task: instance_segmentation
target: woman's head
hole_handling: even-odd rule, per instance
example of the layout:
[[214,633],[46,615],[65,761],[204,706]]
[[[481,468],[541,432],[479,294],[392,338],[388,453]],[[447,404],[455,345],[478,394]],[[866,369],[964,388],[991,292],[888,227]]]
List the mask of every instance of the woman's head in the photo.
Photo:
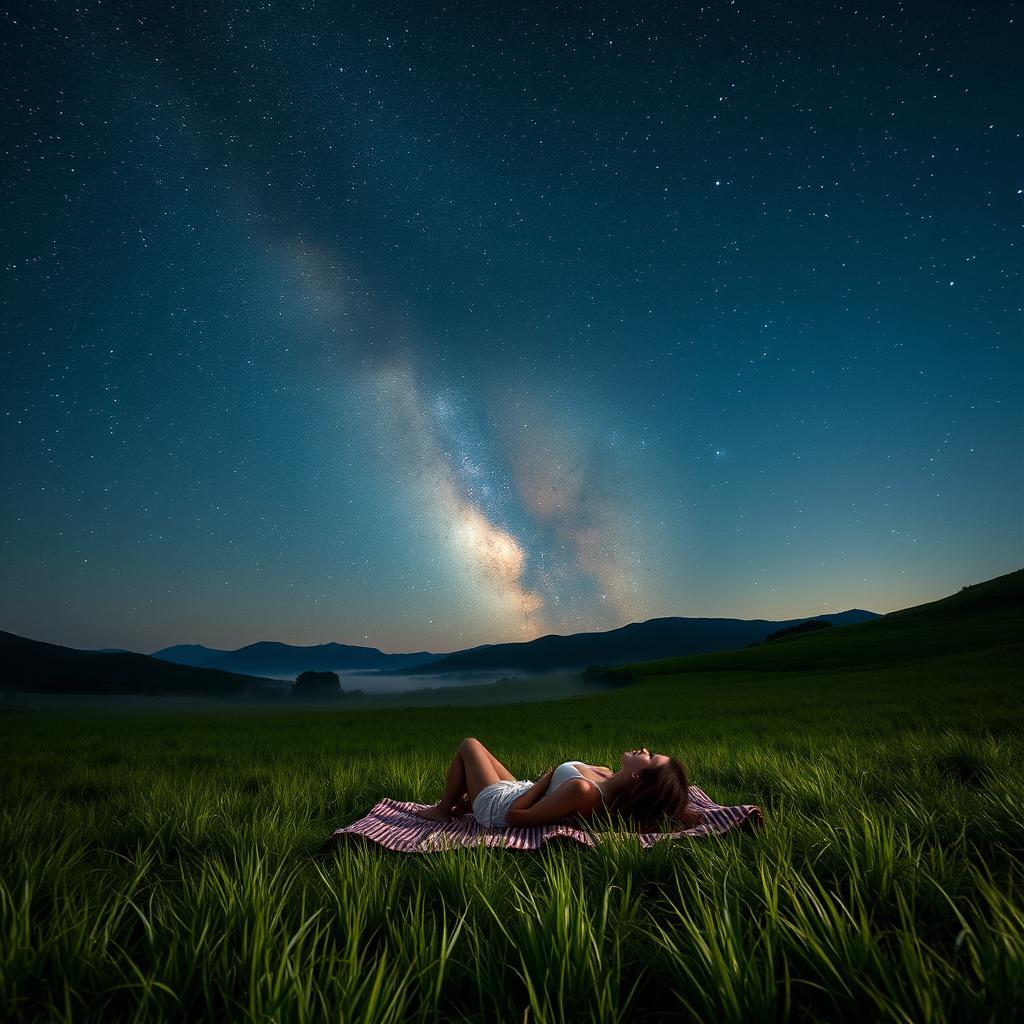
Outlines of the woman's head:
[[620,765],[625,770],[630,770],[635,773],[662,766],[672,760],[666,755],[653,753],[645,747],[623,752],[620,758]]
[[608,802],[610,812],[623,818],[633,827],[641,831],[655,831],[659,829],[665,816],[682,820],[688,816],[689,786],[686,770],[683,764],[674,758],[660,754],[653,754],[646,748],[623,752],[620,760],[623,771],[631,774],[628,783],[614,794]]

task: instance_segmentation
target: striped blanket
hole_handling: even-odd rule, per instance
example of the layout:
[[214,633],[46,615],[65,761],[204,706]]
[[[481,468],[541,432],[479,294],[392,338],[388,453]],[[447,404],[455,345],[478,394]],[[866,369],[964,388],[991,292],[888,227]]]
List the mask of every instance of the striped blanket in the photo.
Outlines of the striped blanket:
[[[338,840],[359,837],[370,840],[390,849],[405,852],[427,852],[483,844],[487,846],[521,850],[536,850],[544,843],[554,839],[569,839],[588,846],[595,846],[594,832],[566,825],[525,827],[483,828],[470,813],[443,823],[420,818],[413,811],[422,804],[383,799],[363,818],[334,832],[331,839]],[[641,847],[648,848],[662,840],[719,835],[734,829],[763,825],[763,816],[760,808],[754,805],[721,806],[715,803],[698,787],[690,786],[690,805],[704,814],[704,820],[696,826],[676,832],[639,834]]]

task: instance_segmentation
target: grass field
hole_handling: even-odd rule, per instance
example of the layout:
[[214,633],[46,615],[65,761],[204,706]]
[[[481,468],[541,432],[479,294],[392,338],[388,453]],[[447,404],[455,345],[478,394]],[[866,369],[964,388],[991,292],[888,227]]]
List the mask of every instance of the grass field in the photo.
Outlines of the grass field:
[[[36,713],[0,715],[0,1017],[6,1020],[492,1021],[876,1019],[906,1021],[1019,1021],[1024,1003],[1024,697],[1020,574],[993,583],[994,605],[973,594],[860,626],[802,636],[754,649],[640,668],[636,685],[582,699],[506,706],[292,712],[239,708],[191,714]],[[760,802],[768,822],[762,832],[640,849],[628,838],[608,840],[596,850],[558,847],[531,855],[467,849],[415,857],[352,844],[321,853],[324,838],[384,796],[433,801],[455,744],[476,734],[521,777],[571,756],[614,765],[621,750],[641,744],[682,757],[695,781],[720,803]]]

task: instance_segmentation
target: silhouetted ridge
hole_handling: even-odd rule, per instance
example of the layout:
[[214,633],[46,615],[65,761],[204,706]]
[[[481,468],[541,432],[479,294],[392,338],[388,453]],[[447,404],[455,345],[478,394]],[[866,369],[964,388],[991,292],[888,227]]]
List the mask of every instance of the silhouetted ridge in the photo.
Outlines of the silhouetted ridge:
[[376,648],[331,643],[309,646],[299,646],[269,641],[260,641],[233,651],[214,650],[197,645],[178,645],[155,652],[153,656],[170,662],[195,665],[239,673],[292,679],[303,671],[369,671],[397,669],[430,662],[442,656],[426,652],[402,654],[386,654]]
[[271,681],[240,674],[176,664],[134,652],[114,653],[76,650],[29,639],[0,631],[0,687],[28,692],[78,694],[181,694],[226,696],[261,693],[275,686]]
[[825,628],[831,628],[831,623],[824,620],[816,619],[818,620],[808,620],[797,625],[781,629],[769,634],[765,639],[765,642],[769,642],[787,637],[801,634]]
[[748,670],[770,672],[831,671],[846,667],[894,664],[963,653],[1012,644],[1024,652],[1024,569],[961,590],[957,594],[840,629],[825,629],[788,637],[781,643],[762,644],[748,649],[660,660],[640,658],[628,669],[632,679],[697,672]]
[[[620,665],[638,661],[734,649],[762,641],[773,631],[803,623],[804,618],[783,621],[669,617],[631,624],[611,631],[574,634],[567,636],[550,634],[529,642],[500,644],[455,653],[408,671],[418,675],[502,671],[516,671],[532,673],[582,669],[594,665]],[[875,613],[859,610],[816,616],[835,625],[845,625],[879,617]]]

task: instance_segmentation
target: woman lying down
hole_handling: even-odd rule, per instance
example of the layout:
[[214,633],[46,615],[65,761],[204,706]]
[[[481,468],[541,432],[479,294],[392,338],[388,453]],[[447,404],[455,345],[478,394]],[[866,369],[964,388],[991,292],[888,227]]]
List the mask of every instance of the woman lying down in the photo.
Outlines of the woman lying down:
[[567,823],[579,817],[585,819],[604,814],[621,819],[630,827],[640,832],[658,831],[667,815],[677,827],[689,827],[701,821],[700,813],[689,807],[689,791],[686,770],[678,760],[663,754],[652,754],[646,747],[622,753],[619,771],[570,760],[546,771],[537,781],[517,780],[478,739],[466,738],[460,743],[447,774],[443,795],[438,803],[419,809],[416,813],[425,818],[442,822],[472,811],[481,826],[490,828],[525,827]]

